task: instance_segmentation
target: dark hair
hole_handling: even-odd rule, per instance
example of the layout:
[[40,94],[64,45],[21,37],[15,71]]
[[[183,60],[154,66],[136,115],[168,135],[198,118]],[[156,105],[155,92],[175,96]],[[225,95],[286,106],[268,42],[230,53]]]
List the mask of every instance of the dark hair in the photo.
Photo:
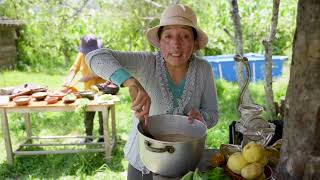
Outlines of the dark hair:
[[[163,31],[164,26],[161,26],[158,31],[157,34],[159,41],[161,37],[161,35]],[[192,27],[191,26],[192,29],[194,40],[196,40],[198,36],[197,33],[196,29]]]

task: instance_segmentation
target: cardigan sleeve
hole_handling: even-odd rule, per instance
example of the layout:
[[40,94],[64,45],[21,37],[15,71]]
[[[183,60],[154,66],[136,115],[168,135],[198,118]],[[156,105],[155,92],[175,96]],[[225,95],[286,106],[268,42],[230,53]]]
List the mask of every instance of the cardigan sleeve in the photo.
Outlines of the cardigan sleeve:
[[104,49],[98,49],[87,54],[86,58],[86,62],[91,71],[104,79],[110,80],[111,77],[117,70],[122,69],[128,73],[128,76],[133,76],[138,79],[145,77],[147,67],[154,62],[155,58],[153,53],[143,52],[128,52],[116,51],[109,49],[102,48]]
[[218,102],[216,88],[212,71],[210,64],[209,65],[206,61],[205,63],[202,63],[201,68],[203,73],[206,78],[204,78],[204,89],[201,98],[200,111],[204,116],[204,120],[206,121],[208,128],[210,128],[214,126],[218,121],[218,105],[217,100]]
[[122,68],[121,68],[117,70],[111,75],[110,80],[114,83],[119,86],[121,86],[123,83],[124,82],[130,78],[130,74],[125,70]]

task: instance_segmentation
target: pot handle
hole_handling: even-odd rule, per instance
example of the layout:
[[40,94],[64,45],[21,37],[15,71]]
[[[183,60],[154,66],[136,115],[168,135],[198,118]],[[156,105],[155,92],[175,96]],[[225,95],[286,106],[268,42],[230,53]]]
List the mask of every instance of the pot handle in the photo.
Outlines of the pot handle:
[[151,147],[152,143],[146,140],[144,142],[146,149],[152,152],[161,153],[166,152],[170,153],[174,153],[175,149],[173,146],[166,146],[163,148],[157,148]]

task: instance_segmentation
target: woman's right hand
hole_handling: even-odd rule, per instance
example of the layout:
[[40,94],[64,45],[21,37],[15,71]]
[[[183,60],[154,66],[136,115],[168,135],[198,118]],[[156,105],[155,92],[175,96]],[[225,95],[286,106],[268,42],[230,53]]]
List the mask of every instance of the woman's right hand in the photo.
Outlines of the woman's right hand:
[[151,102],[151,98],[139,82],[134,78],[130,78],[123,83],[124,86],[129,88],[129,92],[132,99],[132,104],[131,108],[135,111],[135,116],[140,120],[144,120],[145,126],[148,122],[149,113]]

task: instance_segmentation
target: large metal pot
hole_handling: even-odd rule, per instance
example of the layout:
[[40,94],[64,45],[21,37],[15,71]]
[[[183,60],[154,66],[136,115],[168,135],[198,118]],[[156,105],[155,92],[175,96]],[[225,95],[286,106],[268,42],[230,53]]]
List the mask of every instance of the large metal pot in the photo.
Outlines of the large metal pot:
[[207,128],[206,125],[199,121],[194,121],[191,125],[186,116],[174,115],[157,115],[155,116],[150,116],[148,126],[149,131],[155,139],[148,137],[143,134],[143,128],[141,122],[138,125],[139,151],[141,160],[148,169],[157,174],[168,177],[179,177],[196,168],[202,156],[204,149]]

